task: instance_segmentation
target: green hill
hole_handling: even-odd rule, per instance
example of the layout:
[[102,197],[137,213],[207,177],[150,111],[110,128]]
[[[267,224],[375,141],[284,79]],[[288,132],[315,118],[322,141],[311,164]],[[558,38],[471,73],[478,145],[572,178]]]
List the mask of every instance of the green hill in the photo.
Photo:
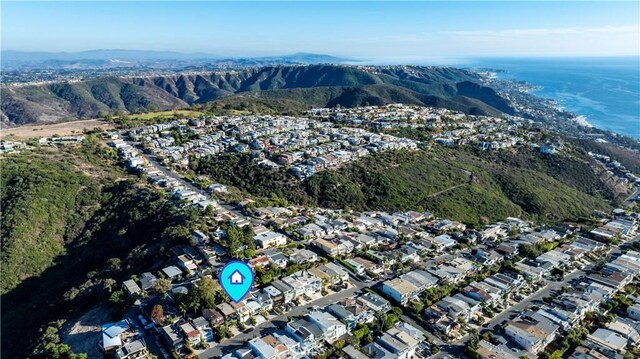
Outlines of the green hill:
[[333,208],[348,208],[356,210],[428,210],[440,216],[457,220],[476,226],[491,221],[501,220],[508,216],[519,216],[546,221],[573,220],[590,216],[594,209],[606,210],[624,194],[609,182],[591,161],[576,154],[568,154],[549,158],[527,148],[512,151],[484,152],[471,149],[452,149],[440,147],[433,151],[397,152],[381,153],[347,165],[336,171],[323,171],[300,183],[284,171],[266,171],[254,164],[246,155],[227,155],[203,159],[191,164],[196,173],[209,175],[213,180],[232,185],[257,196],[282,198],[293,203],[310,204]]
[[485,114],[514,113],[506,101],[493,90],[478,84],[478,76],[465,70],[450,68],[410,66],[376,67],[361,67],[334,65],[273,66],[194,75],[170,75],[154,77],[126,78],[100,78],[77,82],[17,87],[2,86],[0,90],[2,118],[6,124],[21,124],[58,121],[81,118],[91,118],[109,114],[120,114],[181,108],[203,104],[232,96],[247,99],[265,99],[286,101],[298,107],[323,106],[350,106],[383,104],[397,102],[444,107],[473,114]]
[[2,358],[50,357],[47,353],[31,354],[35,349],[42,350],[44,330],[51,322],[72,319],[108,297],[113,290],[117,290],[121,281],[143,270],[153,269],[162,253],[173,241],[182,240],[190,234],[181,227],[189,223],[189,219],[172,205],[168,204],[158,192],[140,186],[136,180],[127,179],[117,168],[109,165],[109,152],[93,145],[86,145],[79,149],[45,149],[0,159],[2,167],[2,270],[1,274],[2,304]]

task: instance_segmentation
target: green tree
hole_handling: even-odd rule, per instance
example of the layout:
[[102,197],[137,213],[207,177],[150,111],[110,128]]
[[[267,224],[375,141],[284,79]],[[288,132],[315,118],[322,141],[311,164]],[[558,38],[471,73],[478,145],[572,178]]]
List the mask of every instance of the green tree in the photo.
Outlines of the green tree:
[[152,288],[155,292],[161,295],[165,295],[171,288],[171,281],[168,279],[163,278],[159,278],[153,283]]

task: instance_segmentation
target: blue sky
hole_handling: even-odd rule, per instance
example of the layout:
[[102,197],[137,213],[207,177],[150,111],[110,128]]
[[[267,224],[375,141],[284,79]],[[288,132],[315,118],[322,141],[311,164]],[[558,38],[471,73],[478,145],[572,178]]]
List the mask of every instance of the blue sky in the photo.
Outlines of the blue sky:
[[77,51],[109,48],[198,52],[227,56],[268,55],[283,54],[302,51],[372,59],[453,58],[484,56],[596,56],[640,54],[640,2],[461,2],[265,2],[12,2],[2,1],[2,49],[33,51]]

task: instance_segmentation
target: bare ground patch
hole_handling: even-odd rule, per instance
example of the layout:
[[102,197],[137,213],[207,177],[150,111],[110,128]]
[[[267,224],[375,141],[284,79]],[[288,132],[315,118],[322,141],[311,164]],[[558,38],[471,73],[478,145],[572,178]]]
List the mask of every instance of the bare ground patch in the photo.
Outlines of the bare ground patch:
[[86,130],[91,130],[97,127],[103,129],[110,129],[114,128],[113,124],[97,119],[88,120],[74,121],[54,124],[29,125],[9,128],[3,127],[0,131],[0,138],[9,140],[16,139],[26,139],[36,137],[50,137],[55,135],[66,136],[80,135]]
[[75,353],[86,353],[89,358],[101,358],[102,354],[99,352],[98,347],[100,340],[101,330],[101,326],[111,320],[109,309],[106,305],[101,304],[92,308],[79,318],[77,320],[67,323],[60,332],[61,340],[70,346]]

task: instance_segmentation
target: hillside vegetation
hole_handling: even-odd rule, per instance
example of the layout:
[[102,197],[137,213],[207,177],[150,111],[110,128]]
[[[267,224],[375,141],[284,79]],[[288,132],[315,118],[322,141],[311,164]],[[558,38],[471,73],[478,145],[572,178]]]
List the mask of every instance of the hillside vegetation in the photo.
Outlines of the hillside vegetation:
[[582,148],[586,151],[590,151],[596,153],[608,156],[613,160],[620,162],[624,166],[635,174],[640,174],[640,142],[636,141],[629,141],[630,149],[615,144],[599,142],[585,139],[573,139],[572,141],[576,143],[576,145]]
[[0,159],[2,167],[2,201],[3,205],[2,230],[2,356],[8,358],[51,357],[44,345],[51,340],[43,331],[52,322],[74,318],[109,295],[122,280],[135,273],[157,266],[157,260],[172,242],[185,240],[189,233],[185,228],[189,221],[184,214],[165,201],[159,193],[139,185],[137,180],[126,177],[117,168],[109,166],[110,152],[94,143],[75,149],[44,149]]
[[332,208],[348,208],[356,210],[428,210],[439,216],[454,219],[476,226],[492,221],[501,220],[508,216],[521,216],[552,222],[562,220],[577,220],[590,215],[594,209],[606,210],[623,195],[623,190],[608,181],[592,162],[578,153],[544,157],[532,149],[524,148],[511,151],[489,152],[477,152],[471,149],[436,148],[433,152],[421,151],[410,152],[404,151],[381,153],[347,165],[336,171],[323,171],[300,183],[284,171],[265,171],[244,155],[226,155],[201,159],[191,164],[196,173],[209,175],[213,180],[222,182],[258,196],[284,199],[292,203],[309,204]]
[[38,122],[47,122],[103,116],[110,114],[122,115],[130,113],[185,108],[232,96],[248,99],[280,100],[289,107],[332,106],[350,106],[382,104],[397,102],[443,107],[475,114],[513,113],[513,108],[492,89],[479,85],[476,75],[461,69],[430,67],[412,67],[402,66],[383,68],[363,68],[335,65],[312,65],[308,66],[272,66],[194,75],[172,75],[153,77],[127,78],[100,78],[72,83],[60,83],[19,87],[1,86],[1,110],[4,123],[17,125]]
[[0,293],[4,294],[15,287],[24,279],[31,276],[38,275],[53,263],[54,258],[64,252],[64,244],[73,233],[77,232],[86,219],[86,214],[92,211],[91,207],[97,205],[99,198],[98,184],[82,173],[73,170],[71,164],[49,162],[38,157],[28,160],[24,158],[13,157],[2,160],[2,195],[3,211],[1,231],[2,239],[2,260],[3,268],[0,278]]

